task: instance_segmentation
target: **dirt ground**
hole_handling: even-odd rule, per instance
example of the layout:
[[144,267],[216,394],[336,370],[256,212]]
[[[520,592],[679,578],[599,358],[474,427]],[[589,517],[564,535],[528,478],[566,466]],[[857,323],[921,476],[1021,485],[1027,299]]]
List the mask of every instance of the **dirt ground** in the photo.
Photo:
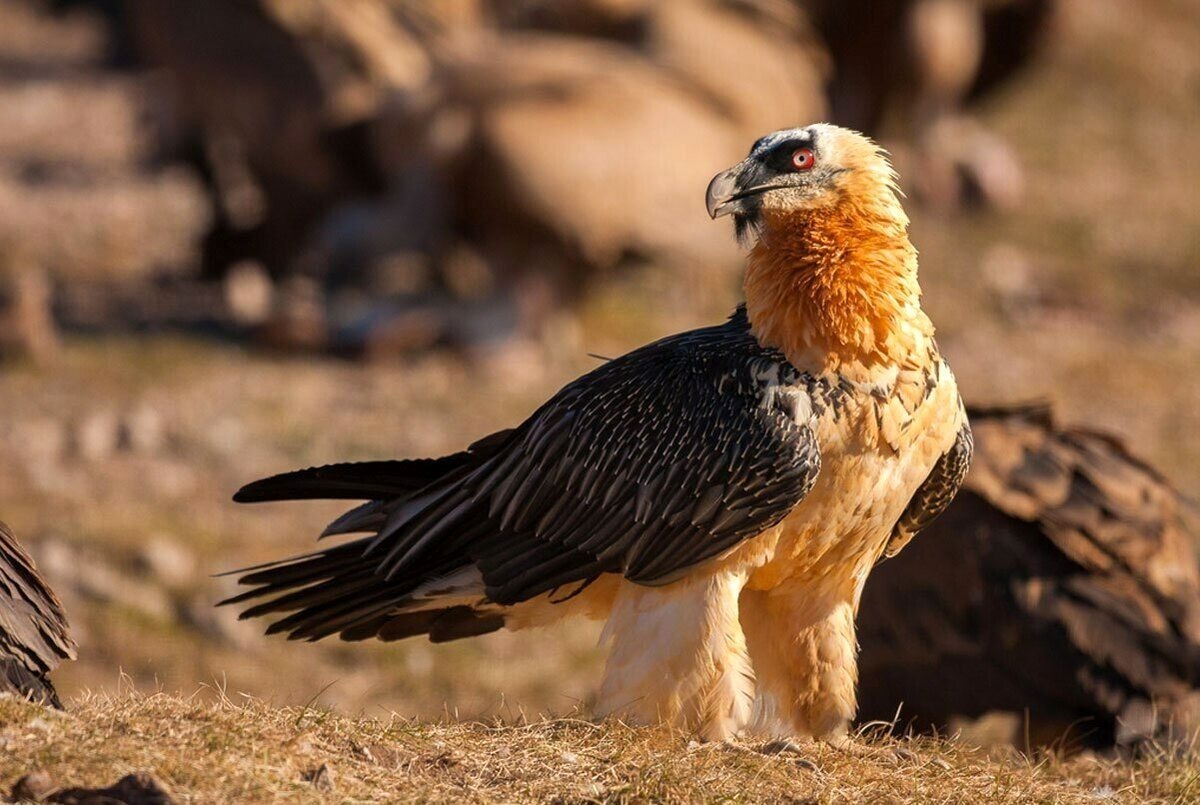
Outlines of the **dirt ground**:
[[[574,312],[564,312],[538,341],[521,341],[466,355],[437,352],[401,361],[370,363],[269,354],[240,343],[182,332],[68,331],[59,360],[52,365],[6,364],[0,370],[0,515],[31,548],[68,607],[80,644],[80,658],[55,676],[66,698],[131,685],[142,691],[245,693],[286,706],[314,703],[351,713],[506,717],[571,712],[585,703],[598,671],[597,629],[578,623],[541,633],[495,635],[454,645],[298,645],[271,638],[210,604],[232,591],[231,581],[212,574],[306,549],[339,507],[324,502],[237,508],[228,498],[240,484],[265,474],[327,461],[439,454],[520,419],[559,386],[607,356],[676,330],[723,317],[738,298],[737,277],[716,288],[653,268],[603,287]],[[1120,432],[1190,495],[1200,489],[1200,206],[1200,161],[1194,141],[1200,118],[1200,6],[1181,0],[1065,0],[1056,46],[1020,81],[978,111],[981,119],[1012,143],[1025,167],[1026,195],[1012,210],[943,212],[912,207],[926,302],[967,399],[978,403],[1050,397],[1066,419]],[[96,45],[83,25],[50,67],[3,72],[0,94],[0,167],[27,163],[34,146],[102,161],[76,177],[0,169],[0,207],[45,230],[47,249],[82,277],[121,266],[136,274],[187,261],[179,246],[203,228],[190,177],[175,173],[130,175],[112,166],[138,165],[135,123],[96,125],[126,119],[139,94],[129,78],[99,75],[88,66]],[[0,50],[28,49],[27,39],[0,23]],[[60,120],[63,108],[85,117],[82,123]],[[21,123],[23,137],[4,134]]]

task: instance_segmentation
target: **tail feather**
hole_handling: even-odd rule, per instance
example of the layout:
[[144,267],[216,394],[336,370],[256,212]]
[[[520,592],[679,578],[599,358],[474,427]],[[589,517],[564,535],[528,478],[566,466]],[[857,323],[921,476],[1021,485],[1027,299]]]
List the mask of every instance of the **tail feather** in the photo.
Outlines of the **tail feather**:
[[453,472],[476,464],[499,449],[512,433],[511,429],[497,432],[475,442],[464,451],[438,458],[330,464],[281,474],[247,484],[234,495],[234,501],[244,503],[315,499],[382,500],[406,496]]
[[493,631],[503,626],[504,617],[494,610],[478,611],[470,602],[483,596],[468,568],[465,582],[455,581],[465,568],[451,564],[428,566],[402,580],[389,581],[377,573],[375,558],[363,555],[369,537],[331,549],[257,568],[238,581],[255,587],[223,601],[218,605],[234,605],[260,600],[240,614],[241,620],[278,613],[284,616],[267,627],[267,634],[286,633],[289,639],[315,641],[338,633],[345,640],[381,639],[394,640],[426,633],[434,643]]
[[[267,634],[286,633],[292,640],[317,640],[337,633],[346,641],[378,637],[389,640],[425,633],[436,642],[495,631],[505,620],[493,606],[483,608],[484,584],[469,560],[453,543],[488,526],[470,515],[477,504],[459,484],[486,463],[508,439],[512,431],[501,431],[471,445],[467,450],[444,458],[339,464],[286,473],[249,484],[234,496],[239,503],[297,499],[357,499],[371,501],[344,514],[327,529],[326,534],[361,531],[375,534],[325,550],[245,569],[238,582],[252,588],[221,602],[222,606],[256,602],[241,614],[242,619],[277,614],[283,616],[268,627]],[[403,553],[403,568],[381,566],[380,557],[371,553],[388,535],[388,529],[413,517],[429,524],[426,540],[453,531],[447,550],[427,555],[400,539],[398,550]]]
[[250,619],[273,613],[299,611],[338,602],[345,602],[347,598],[378,587],[377,578],[369,571],[363,571],[339,580],[337,586],[321,584],[310,585],[246,609],[241,615],[240,619]]
[[315,499],[379,500],[408,495],[449,472],[466,464],[470,456],[466,452],[435,459],[400,460],[333,464],[284,473],[250,483],[240,489],[233,497],[234,502],[245,503]]

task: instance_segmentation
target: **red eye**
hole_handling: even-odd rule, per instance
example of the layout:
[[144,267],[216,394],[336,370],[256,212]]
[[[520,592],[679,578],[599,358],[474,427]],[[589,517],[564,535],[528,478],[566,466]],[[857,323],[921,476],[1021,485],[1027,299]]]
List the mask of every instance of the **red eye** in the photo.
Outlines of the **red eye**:
[[792,163],[794,168],[799,171],[809,170],[814,166],[815,160],[814,152],[810,148],[802,147],[793,152],[792,157]]

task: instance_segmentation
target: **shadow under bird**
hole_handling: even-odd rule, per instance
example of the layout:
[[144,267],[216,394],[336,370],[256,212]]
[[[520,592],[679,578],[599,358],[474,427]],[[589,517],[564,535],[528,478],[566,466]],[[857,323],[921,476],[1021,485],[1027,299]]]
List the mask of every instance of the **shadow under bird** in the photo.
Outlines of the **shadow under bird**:
[[1102,748],[1164,738],[1190,738],[1200,726],[1200,575],[1195,552],[1197,531],[1191,505],[1156,470],[1133,457],[1119,440],[1093,430],[1057,425],[1046,406],[969,409],[977,441],[975,463],[957,500],[908,552],[874,571],[860,610],[862,718],[890,720],[900,711],[899,727],[944,731],[958,720],[997,712],[1011,714],[1012,742]]
[[61,604],[39,573],[34,563],[5,524],[0,523],[0,691],[14,692],[33,700],[61,708],[61,703],[48,675],[63,661],[75,659],[76,646],[69,633],[66,617]]
[[572,615],[604,620],[610,649],[596,711],[635,723],[668,722],[714,740],[745,732],[844,743],[856,705],[855,614],[867,576],[881,556],[897,551],[949,503],[969,466],[972,440],[955,382],[933,339],[933,326],[921,308],[916,256],[887,155],[864,136],[826,123],[774,132],[755,143],[746,159],[711,180],[706,203],[713,218],[730,214],[748,253],[744,304],[724,323],[673,335],[615,359],[567,385],[520,425],[484,438],[460,453],[434,459],[335,465],[289,473],[249,484],[235,496],[241,502],[318,498],[367,500],[329,525],[324,536],[365,532],[367,537],[244,571],[250,590],[224,603],[256,602],[243,616],[279,616],[268,630],[298,639],[393,640],[422,635],[440,641],[549,623]]

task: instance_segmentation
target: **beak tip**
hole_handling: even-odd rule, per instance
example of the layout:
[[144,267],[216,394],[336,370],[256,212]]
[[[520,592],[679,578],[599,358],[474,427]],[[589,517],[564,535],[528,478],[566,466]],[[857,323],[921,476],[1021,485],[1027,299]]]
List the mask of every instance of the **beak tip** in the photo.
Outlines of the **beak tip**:
[[710,218],[715,219],[734,211],[736,204],[734,198],[737,192],[738,180],[737,166],[719,173],[710,181],[706,191],[706,208]]

